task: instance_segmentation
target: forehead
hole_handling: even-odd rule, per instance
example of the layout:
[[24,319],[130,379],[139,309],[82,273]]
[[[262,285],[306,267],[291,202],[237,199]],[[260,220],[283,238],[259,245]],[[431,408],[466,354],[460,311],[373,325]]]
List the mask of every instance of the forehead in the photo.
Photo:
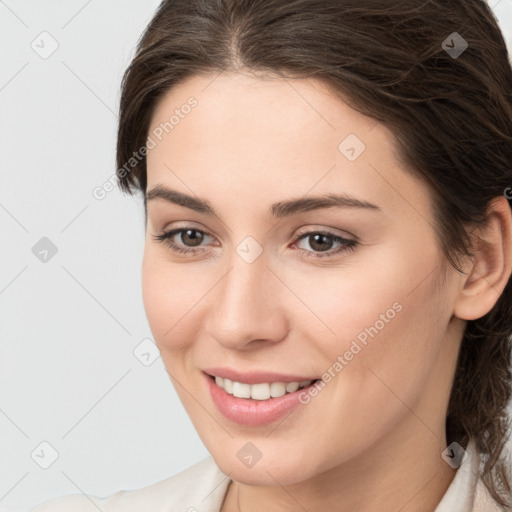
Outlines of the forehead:
[[257,77],[246,74],[212,74],[191,77],[164,95],[154,111],[149,132],[155,143],[148,155],[148,190],[156,184],[164,183],[188,193],[193,192],[204,197],[230,197],[230,201],[248,204],[257,197],[271,202],[282,200],[284,191],[289,196],[299,196],[311,193],[346,192],[374,202],[386,203],[399,214],[410,214],[411,206],[425,215],[431,204],[426,187],[401,166],[396,156],[396,147],[393,135],[385,126],[351,108],[323,82],[312,79],[285,79],[275,76]]
[[[150,131],[169,121],[173,113],[179,114],[181,109],[186,112],[173,122],[172,131],[176,133],[185,131],[187,126],[197,128],[193,120],[198,118],[202,136],[213,136],[223,130],[220,135],[234,135],[229,127],[244,126],[244,131],[236,134],[238,142],[246,134],[272,135],[278,133],[281,141],[293,136],[295,140],[311,138],[323,133],[333,135],[337,132],[335,139],[348,129],[362,138],[378,124],[374,120],[359,113],[351,108],[342,100],[343,96],[341,92],[336,92],[323,82],[315,79],[285,79],[275,75],[255,76],[244,73],[224,73],[219,75],[210,74],[193,76],[175,86],[161,98],[155,109],[151,122]],[[373,136],[385,139],[388,144],[393,144],[392,135],[383,125],[379,125]],[[193,100],[197,104],[190,110],[186,104]],[[330,142],[333,137],[328,137],[326,143]]]

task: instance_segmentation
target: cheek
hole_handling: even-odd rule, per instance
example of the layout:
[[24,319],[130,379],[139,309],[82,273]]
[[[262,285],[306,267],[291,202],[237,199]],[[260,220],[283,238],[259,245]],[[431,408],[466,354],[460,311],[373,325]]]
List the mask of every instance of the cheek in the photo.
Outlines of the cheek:
[[[304,407],[312,408],[308,414],[312,419],[311,428],[323,438],[346,448],[343,457],[349,457],[352,449],[356,451],[365,443],[369,444],[390,430],[400,419],[410,415],[409,407],[413,408],[431,383],[430,377],[438,356],[449,317],[447,310],[438,300],[430,278],[409,295],[399,286],[374,285],[371,289],[371,294],[364,293],[355,286],[343,289],[353,293],[352,300],[339,300],[330,317],[324,317],[339,335],[325,339],[320,336],[313,338],[321,350],[323,365],[321,371],[328,373],[326,387]],[[317,417],[326,417],[331,421],[320,427],[316,421]],[[359,440],[362,445],[346,446],[346,439]],[[332,306],[326,302],[329,312]],[[319,299],[316,306],[322,305]],[[311,303],[312,310],[316,304]],[[331,297],[336,297],[332,291]]]
[[[392,324],[400,323],[404,315],[403,310],[407,286],[404,277],[404,262],[400,263],[395,254],[383,248],[376,257],[368,251],[362,256],[357,254],[336,266],[332,266],[328,268],[286,267],[279,268],[279,275],[285,283],[289,283],[294,295],[293,302],[288,298],[287,312],[291,317],[293,326],[298,329],[299,335],[318,347],[330,360],[350,349],[352,343],[355,339],[363,348],[372,339],[383,339]],[[293,295],[289,292],[282,297]],[[381,254],[386,250],[389,254]]]
[[189,331],[197,324],[188,320],[206,292],[208,287],[204,279],[200,279],[200,272],[192,272],[183,268],[183,264],[174,264],[165,260],[156,248],[146,246],[142,264],[142,290],[144,306],[147,318],[156,343],[162,352],[170,350],[185,350],[193,337],[193,333]]
[[[398,289],[391,293],[374,294],[374,302],[367,302],[367,315],[360,314],[356,322],[349,321],[351,335],[343,338],[343,352],[332,350],[332,361],[340,354],[344,359],[343,366],[333,390],[335,402],[346,404],[344,412],[353,411],[353,425],[364,431],[367,419],[376,428],[374,433],[371,428],[365,435],[375,436],[379,430],[383,431],[408,411],[404,404],[413,407],[428,387],[436,384],[431,382],[431,375],[444,341],[449,318],[448,309],[439,301],[431,280],[427,280],[409,295]],[[358,313],[351,309],[355,318]]]
[[366,264],[361,260],[352,267],[322,274],[317,272],[314,280],[308,275],[290,274],[287,281],[294,282],[294,290],[299,292],[302,300],[315,315],[307,314],[303,326],[307,331],[307,339],[316,344],[322,355],[323,371],[329,371],[346,391],[350,389],[361,398],[364,392],[375,400],[396,400],[378,377],[406,399],[414,400],[428,377],[446,333],[451,314],[448,302],[435,283],[437,255],[435,251],[425,256],[420,266],[416,254],[404,255],[395,248]]

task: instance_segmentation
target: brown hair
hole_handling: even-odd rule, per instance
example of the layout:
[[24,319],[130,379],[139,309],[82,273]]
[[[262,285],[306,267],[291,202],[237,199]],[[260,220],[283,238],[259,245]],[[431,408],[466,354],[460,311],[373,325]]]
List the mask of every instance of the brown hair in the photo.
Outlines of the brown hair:
[[[138,189],[146,195],[146,157],[138,158],[127,172],[126,165],[133,153],[146,144],[151,118],[158,101],[176,84],[194,75],[227,71],[271,72],[286,78],[316,78],[333,87],[356,110],[385,124],[395,136],[399,156],[409,170],[429,185],[434,203],[436,236],[447,259],[458,271],[456,255],[471,255],[471,241],[467,227],[484,223],[489,202],[512,186],[512,71],[506,45],[490,7],[483,0],[285,0],[164,0],[138,43],[137,52],[123,78],[118,134],[117,159],[119,185],[126,193]],[[447,413],[446,430],[448,444],[454,441],[465,447],[472,437],[485,462],[481,476],[497,504],[510,507],[510,481],[504,447],[511,428],[505,411],[511,394],[512,283],[510,279],[494,307],[485,317],[468,322],[463,338]],[[456,32],[467,42],[468,47],[459,56],[449,50],[463,48]]]

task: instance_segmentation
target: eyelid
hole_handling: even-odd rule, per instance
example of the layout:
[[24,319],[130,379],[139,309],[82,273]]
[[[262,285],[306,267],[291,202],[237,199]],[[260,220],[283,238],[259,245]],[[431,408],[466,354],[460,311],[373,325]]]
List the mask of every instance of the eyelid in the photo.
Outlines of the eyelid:
[[296,233],[295,237],[298,238],[304,234],[315,233],[323,233],[332,236],[338,237],[356,242],[359,241],[358,237],[347,231],[325,226],[313,225],[309,225],[299,229]]

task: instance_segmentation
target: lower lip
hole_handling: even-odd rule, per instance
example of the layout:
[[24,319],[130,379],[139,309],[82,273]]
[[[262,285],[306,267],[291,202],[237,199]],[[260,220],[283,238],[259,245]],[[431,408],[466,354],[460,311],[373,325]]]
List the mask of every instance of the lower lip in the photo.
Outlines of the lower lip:
[[211,377],[205,374],[212,399],[219,410],[227,419],[239,424],[250,426],[259,426],[269,424],[279,420],[293,411],[301,403],[299,400],[299,394],[303,392],[307,393],[309,386],[276,398],[271,398],[267,400],[259,400],[239,398],[229,394],[223,389],[218,386]]

